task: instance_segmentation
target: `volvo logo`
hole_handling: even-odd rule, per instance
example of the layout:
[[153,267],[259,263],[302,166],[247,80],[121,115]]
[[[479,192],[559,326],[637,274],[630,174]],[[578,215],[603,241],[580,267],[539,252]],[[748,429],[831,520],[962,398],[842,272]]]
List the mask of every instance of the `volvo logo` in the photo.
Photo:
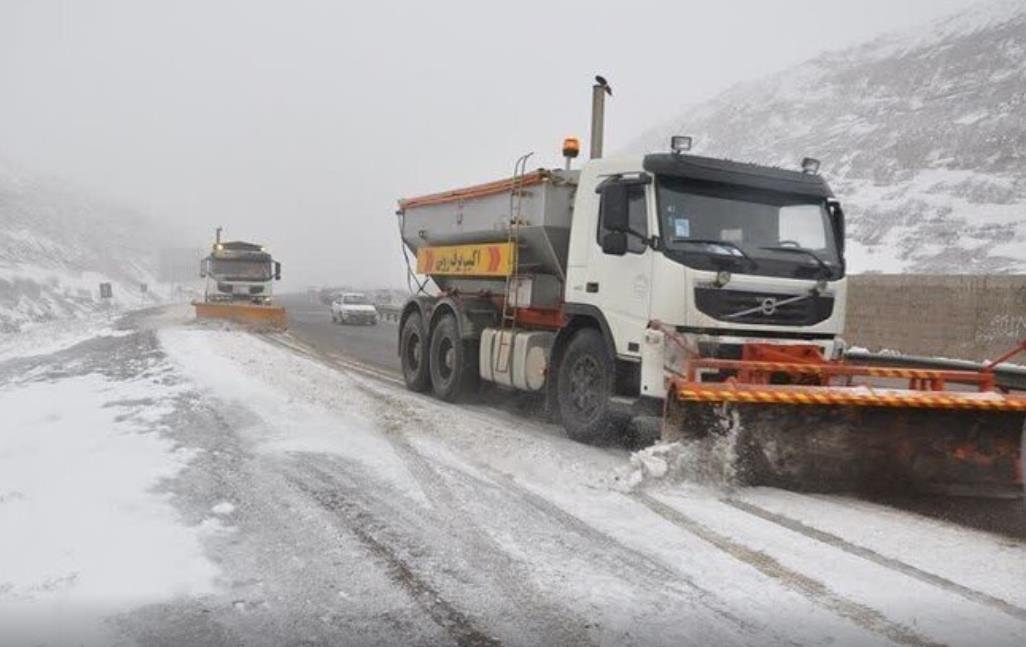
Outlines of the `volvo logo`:
[[778,305],[778,299],[770,297],[762,300],[760,306],[760,312],[767,316],[772,316],[776,312]]

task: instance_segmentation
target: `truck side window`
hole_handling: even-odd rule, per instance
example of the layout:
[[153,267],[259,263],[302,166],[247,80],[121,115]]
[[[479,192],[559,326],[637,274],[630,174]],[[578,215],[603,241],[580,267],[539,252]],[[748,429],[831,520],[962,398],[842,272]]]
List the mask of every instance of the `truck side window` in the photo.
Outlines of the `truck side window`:
[[[627,238],[628,252],[639,254],[644,253],[648,246],[646,240],[648,236],[648,221],[645,194],[645,186],[641,185],[628,186],[628,219],[631,230],[638,235],[629,234]],[[596,240],[600,245],[603,238],[608,231],[603,226],[600,217]]]

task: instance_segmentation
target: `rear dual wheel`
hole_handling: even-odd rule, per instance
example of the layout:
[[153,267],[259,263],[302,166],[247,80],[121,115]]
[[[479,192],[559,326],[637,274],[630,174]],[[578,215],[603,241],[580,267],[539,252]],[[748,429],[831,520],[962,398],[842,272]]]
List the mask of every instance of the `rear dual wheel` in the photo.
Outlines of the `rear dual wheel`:
[[426,331],[423,319],[420,314],[415,312],[404,321],[400,336],[400,356],[403,375],[406,386],[409,390],[417,392],[426,392],[431,385],[428,364],[428,344]]
[[450,402],[458,400],[472,392],[478,384],[478,347],[473,341],[465,342],[460,336],[455,316],[448,314],[442,317],[432,332],[430,340],[429,365],[430,380],[433,392],[439,399]]
[[413,313],[404,321],[400,339],[400,357],[405,384],[409,390],[420,392],[432,391],[437,398],[450,402],[456,401],[472,392],[478,384],[477,347],[475,343],[465,341],[460,337],[455,317],[450,314],[442,316],[429,336],[424,320],[419,313]]

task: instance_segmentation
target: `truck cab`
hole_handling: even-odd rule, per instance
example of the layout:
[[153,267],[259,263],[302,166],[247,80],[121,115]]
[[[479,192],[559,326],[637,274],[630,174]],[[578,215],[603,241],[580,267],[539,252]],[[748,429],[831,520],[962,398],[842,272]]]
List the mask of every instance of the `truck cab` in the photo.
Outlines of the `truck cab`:
[[[647,333],[653,320],[684,334],[705,357],[740,359],[741,344],[756,340],[768,343],[795,342],[818,344],[829,359],[843,352],[842,332],[845,316],[844,216],[825,181],[817,173],[781,169],[676,153],[663,153],[631,158],[593,160],[584,166],[578,181],[568,253],[565,311],[598,320],[618,362],[641,363]],[[639,395],[664,396],[658,383],[638,384]]]
[[275,261],[263,246],[241,241],[232,241],[222,242],[218,241],[214,243],[210,254],[202,260],[200,274],[205,280],[205,302],[246,302],[258,304],[267,304],[271,302],[273,281],[281,278],[281,264]]

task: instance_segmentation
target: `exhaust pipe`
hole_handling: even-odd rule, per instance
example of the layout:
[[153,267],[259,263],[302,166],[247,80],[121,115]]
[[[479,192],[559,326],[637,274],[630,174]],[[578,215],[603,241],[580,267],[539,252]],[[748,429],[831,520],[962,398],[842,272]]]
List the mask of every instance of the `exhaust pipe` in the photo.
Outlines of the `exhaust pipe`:
[[606,95],[612,96],[612,90],[604,77],[597,75],[593,86],[592,101],[592,115],[590,149],[590,159],[600,159],[603,153],[604,117],[605,99]]

